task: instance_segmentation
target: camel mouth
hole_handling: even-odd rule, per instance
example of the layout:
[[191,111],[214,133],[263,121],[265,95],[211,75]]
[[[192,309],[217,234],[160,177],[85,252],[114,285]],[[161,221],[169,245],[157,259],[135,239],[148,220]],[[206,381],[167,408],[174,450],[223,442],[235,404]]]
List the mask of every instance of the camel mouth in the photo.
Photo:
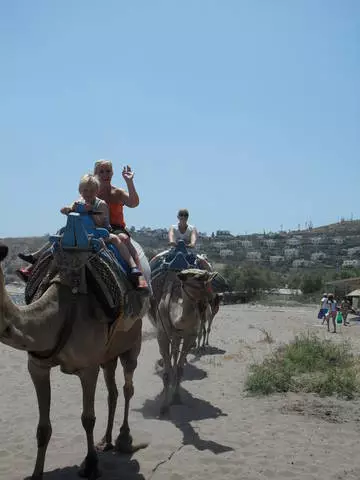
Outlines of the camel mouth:
[[8,324],[8,326],[6,326],[4,330],[0,333],[0,338],[4,340],[4,339],[9,338],[10,338],[11,334],[11,328]]
[[7,257],[8,253],[8,247],[4,244],[0,244],[0,261],[4,260]]

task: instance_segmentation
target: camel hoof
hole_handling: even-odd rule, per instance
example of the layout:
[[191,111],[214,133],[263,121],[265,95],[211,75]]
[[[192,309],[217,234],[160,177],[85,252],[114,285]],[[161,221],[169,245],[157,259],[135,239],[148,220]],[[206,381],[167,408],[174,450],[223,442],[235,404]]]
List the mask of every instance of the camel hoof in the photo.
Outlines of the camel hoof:
[[89,472],[86,468],[80,468],[80,470],[78,472],[78,476],[82,478],[86,478],[89,480],[95,480],[100,477],[101,477],[102,474],[100,470],[96,468],[96,470],[94,471]]
[[172,402],[172,405],[182,405],[182,402],[181,397],[179,393],[175,393],[177,394],[174,394]]
[[89,480],[95,480],[100,477],[101,477],[101,471],[97,468],[98,462],[97,455],[95,454],[89,454],[82,463],[78,472],[78,476],[79,476],[83,478],[87,478]]
[[163,405],[160,409],[160,416],[164,416],[169,414],[170,408],[170,406],[168,405]]
[[133,444],[133,440],[131,435],[127,432],[121,432],[116,440],[115,447],[116,451],[120,453],[131,454],[137,452],[138,450],[146,448],[149,445],[146,443],[142,443],[135,445]]

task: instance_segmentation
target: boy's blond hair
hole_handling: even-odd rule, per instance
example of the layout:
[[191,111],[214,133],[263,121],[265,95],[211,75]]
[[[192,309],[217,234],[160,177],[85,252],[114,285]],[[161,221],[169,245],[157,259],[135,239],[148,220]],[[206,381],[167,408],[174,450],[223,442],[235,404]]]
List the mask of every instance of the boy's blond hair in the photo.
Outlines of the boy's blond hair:
[[85,175],[81,177],[79,184],[79,190],[80,194],[81,192],[85,186],[87,186],[91,187],[94,191],[98,192],[100,185],[98,180],[96,176],[92,174],[85,174]]
[[100,168],[100,167],[105,166],[109,166],[111,169],[112,172],[113,170],[112,162],[109,160],[103,159],[99,159],[101,160],[96,161],[94,165],[94,175],[97,175]]

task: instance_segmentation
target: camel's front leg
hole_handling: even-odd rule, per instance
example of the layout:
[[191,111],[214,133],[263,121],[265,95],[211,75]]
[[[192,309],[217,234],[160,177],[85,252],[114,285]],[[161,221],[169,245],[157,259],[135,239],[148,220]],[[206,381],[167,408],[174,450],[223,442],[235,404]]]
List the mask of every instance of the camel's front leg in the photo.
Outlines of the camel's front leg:
[[96,420],[94,407],[95,393],[99,370],[98,366],[80,371],[79,376],[81,381],[83,397],[83,410],[81,418],[82,424],[85,430],[87,439],[87,455],[83,463],[79,472],[80,476],[93,480],[99,477],[100,473],[98,469],[98,458],[94,443],[94,439],[93,432]]
[[201,346],[201,340],[204,338],[205,334],[205,327],[204,322],[205,321],[201,320],[197,336],[196,346],[197,350],[200,350]]
[[211,313],[211,316],[209,318],[206,333],[206,338],[205,345],[208,346],[209,344],[209,337],[211,330],[212,323],[214,318],[214,317]]
[[182,346],[179,358],[177,363],[174,367],[176,372],[176,376],[175,380],[174,391],[172,401],[173,404],[181,404],[180,390],[180,386],[183,375],[186,358],[189,353],[190,349],[194,342],[194,338],[196,338],[196,333],[192,334],[194,335],[189,334],[184,337]]
[[106,431],[104,436],[98,446],[98,449],[105,451],[109,450],[113,448],[112,439],[112,434],[114,419],[117,403],[118,395],[118,391],[115,378],[115,374],[117,366],[117,360],[119,359],[115,358],[104,365],[103,369],[104,377],[106,384],[108,392],[108,419]]
[[47,447],[52,434],[52,430],[49,413],[50,414],[51,391],[50,382],[50,368],[41,366],[34,364],[31,358],[28,359],[28,369],[36,390],[39,409],[39,421],[37,429],[37,456],[34,471],[32,476],[32,480],[41,480],[43,477],[44,464]]
[[169,339],[165,331],[159,329],[157,333],[157,337],[159,348],[160,353],[163,361],[163,368],[164,366],[163,374],[164,400],[159,413],[163,414],[167,413],[169,409],[171,401],[171,386],[173,374],[172,373],[172,368],[170,350],[170,343]]
[[140,334],[135,345],[128,351],[120,354],[120,359],[123,369],[125,382],[123,387],[124,401],[125,399],[123,424],[121,426],[119,435],[116,440],[116,450],[126,453],[132,453],[140,448],[145,448],[145,443],[134,447],[128,421],[130,401],[134,394],[133,378],[134,372],[137,366],[137,361],[141,348],[141,331]]

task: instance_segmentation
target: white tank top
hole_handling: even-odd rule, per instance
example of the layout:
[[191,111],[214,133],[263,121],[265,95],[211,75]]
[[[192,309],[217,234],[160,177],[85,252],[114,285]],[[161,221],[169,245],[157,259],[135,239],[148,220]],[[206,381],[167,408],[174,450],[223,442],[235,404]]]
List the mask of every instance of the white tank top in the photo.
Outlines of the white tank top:
[[179,240],[184,240],[185,243],[190,243],[191,239],[191,235],[195,227],[189,224],[188,223],[186,231],[183,233],[180,232],[177,224],[172,226],[173,228],[176,242]]

